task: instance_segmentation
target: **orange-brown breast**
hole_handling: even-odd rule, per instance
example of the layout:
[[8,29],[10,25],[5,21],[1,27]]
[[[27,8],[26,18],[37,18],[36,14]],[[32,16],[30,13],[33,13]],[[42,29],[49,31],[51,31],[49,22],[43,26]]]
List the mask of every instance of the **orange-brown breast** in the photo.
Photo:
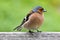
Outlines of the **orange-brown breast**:
[[25,27],[29,29],[35,29],[39,28],[39,25],[40,27],[43,22],[44,18],[43,14],[35,13],[33,13],[33,14],[29,16],[29,20],[26,22]]

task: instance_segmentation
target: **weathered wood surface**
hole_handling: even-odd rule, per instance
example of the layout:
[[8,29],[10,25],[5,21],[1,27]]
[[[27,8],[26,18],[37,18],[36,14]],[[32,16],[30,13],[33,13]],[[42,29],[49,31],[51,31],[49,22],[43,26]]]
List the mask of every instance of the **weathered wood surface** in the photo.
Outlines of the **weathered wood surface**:
[[0,32],[0,40],[60,40],[60,32],[45,32],[37,33],[33,33],[33,35],[29,33],[25,32]]

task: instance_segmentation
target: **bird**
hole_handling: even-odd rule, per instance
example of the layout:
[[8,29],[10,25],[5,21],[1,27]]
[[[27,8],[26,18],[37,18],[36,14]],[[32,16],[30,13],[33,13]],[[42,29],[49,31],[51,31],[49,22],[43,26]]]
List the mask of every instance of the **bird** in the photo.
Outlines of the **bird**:
[[33,30],[37,30],[37,32],[41,32],[38,30],[39,26],[40,28],[44,21],[44,13],[42,13],[47,11],[42,7],[40,6],[37,6],[33,8],[26,16],[26,18],[25,16],[21,24],[12,30],[14,30],[21,31],[23,27],[24,28],[25,28],[31,33],[33,33],[32,29]]

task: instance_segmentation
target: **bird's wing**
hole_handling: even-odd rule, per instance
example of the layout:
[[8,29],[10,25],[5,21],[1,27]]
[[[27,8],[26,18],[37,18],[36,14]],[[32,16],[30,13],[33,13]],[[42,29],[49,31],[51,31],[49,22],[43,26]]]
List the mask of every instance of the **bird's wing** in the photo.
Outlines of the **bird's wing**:
[[26,22],[26,17],[25,17],[20,25],[13,29],[14,30],[20,30],[22,25]]
[[29,17],[33,12],[30,12],[23,20],[21,24],[14,29],[12,30],[17,30],[15,29],[20,30],[21,26],[27,21],[28,21]]

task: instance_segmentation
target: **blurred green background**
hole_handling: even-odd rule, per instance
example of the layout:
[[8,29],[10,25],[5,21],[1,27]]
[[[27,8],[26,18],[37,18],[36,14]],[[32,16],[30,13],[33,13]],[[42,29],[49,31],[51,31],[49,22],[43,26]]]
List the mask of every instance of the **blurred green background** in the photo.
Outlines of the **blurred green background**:
[[[53,31],[58,32],[60,32],[60,0],[0,0],[0,32],[9,32],[13,31],[13,30],[16,26],[20,25],[23,19],[27,14],[27,12],[28,14],[30,10],[31,10],[36,6],[41,6],[47,10],[47,12],[45,14],[44,12],[45,18],[43,25],[42,24],[41,28],[38,29],[44,31],[55,32]],[[26,32],[28,30],[25,29],[21,30]]]

